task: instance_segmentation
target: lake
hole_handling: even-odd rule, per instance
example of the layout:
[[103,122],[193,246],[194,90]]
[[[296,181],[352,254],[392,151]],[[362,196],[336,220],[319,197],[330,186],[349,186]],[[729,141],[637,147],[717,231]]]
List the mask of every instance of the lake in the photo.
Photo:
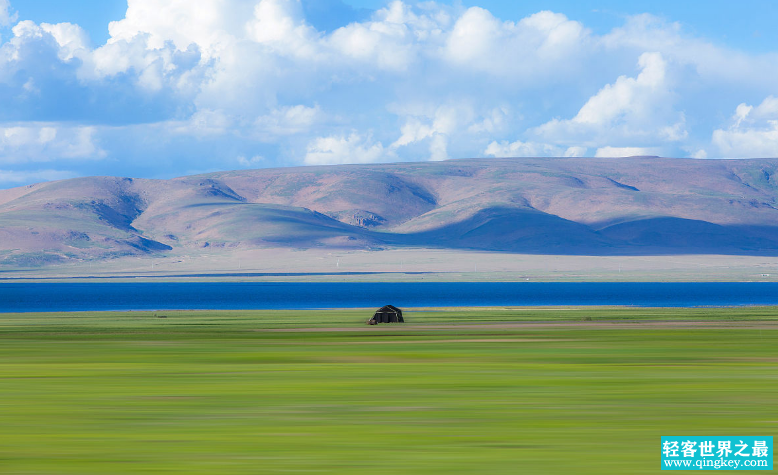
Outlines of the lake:
[[778,283],[555,283],[520,282],[388,283],[200,283],[0,283],[0,312],[49,312],[117,310],[226,309],[290,309],[379,307],[386,304],[407,307],[593,305],[610,305],[674,307],[763,305],[778,305]]

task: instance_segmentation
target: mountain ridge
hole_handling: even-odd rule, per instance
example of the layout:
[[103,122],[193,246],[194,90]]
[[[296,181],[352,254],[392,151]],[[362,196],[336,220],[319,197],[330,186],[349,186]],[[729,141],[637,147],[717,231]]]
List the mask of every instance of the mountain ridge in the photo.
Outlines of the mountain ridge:
[[472,249],[519,253],[589,255],[693,254],[778,255],[778,159],[704,160],[649,157],[618,158],[566,158],[463,159],[435,162],[345,165],[226,171],[161,180],[115,177],[85,177],[0,190],[0,266],[42,265],[70,260],[92,260],[128,256],[157,255],[182,251],[192,254],[211,247],[263,247],[355,249],[369,250],[393,247]]

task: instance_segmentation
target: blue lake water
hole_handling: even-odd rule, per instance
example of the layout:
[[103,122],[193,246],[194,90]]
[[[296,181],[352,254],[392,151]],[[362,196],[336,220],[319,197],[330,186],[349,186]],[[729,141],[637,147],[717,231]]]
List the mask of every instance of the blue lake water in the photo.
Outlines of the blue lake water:
[[676,307],[714,306],[778,305],[778,283],[543,283],[521,282],[475,283],[458,282],[454,283],[10,283],[0,284],[0,312],[41,312],[110,310],[229,309],[287,309],[375,307],[391,304],[401,307],[464,306],[613,305]]

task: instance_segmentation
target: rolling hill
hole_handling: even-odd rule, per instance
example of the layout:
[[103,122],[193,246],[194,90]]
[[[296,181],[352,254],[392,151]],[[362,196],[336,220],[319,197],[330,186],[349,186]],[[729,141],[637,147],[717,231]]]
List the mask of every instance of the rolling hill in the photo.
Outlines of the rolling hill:
[[210,248],[376,249],[400,247],[470,249],[538,254],[613,255],[709,254],[778,255],[778,159],[706,160],[631,157],[618,159],[559,158],[473,159],[438,162],[330,166],[232,171],[162,180],[91,177],[44,183],[0,191],[0,263],[7,266],[32,266],[71,260],[94,260],[126,256],[161,255],[183,251],[191,254]]

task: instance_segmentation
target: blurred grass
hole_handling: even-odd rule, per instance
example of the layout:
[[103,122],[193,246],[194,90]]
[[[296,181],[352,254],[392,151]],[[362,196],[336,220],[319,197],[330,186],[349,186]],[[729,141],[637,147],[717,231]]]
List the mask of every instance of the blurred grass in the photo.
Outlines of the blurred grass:
[[0,314],[0,474],[260,473],[326,473],[330,474],[463,473],[657,473],[660,435],[775,435],[778,394],[778,309],[767,307],[663,309],[630,308],[444,309],[406,312],[407,325],[363,326],[370,313],[364,310],[276,311],[101,312],[70,314]]

